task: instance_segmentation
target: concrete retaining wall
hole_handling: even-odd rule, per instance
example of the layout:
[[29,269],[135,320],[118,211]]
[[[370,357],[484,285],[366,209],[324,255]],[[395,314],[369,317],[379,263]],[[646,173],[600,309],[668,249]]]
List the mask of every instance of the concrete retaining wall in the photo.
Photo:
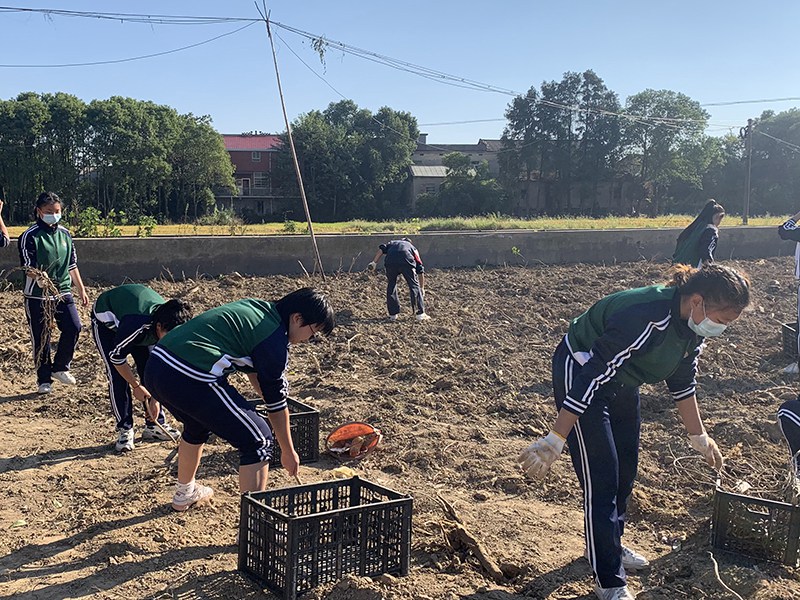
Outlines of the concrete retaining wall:
[[[315,265],[309,236],[278,236],[107,238],[76,239],[75,243],[81,273],[87,278],[118,284],[124,279],[147,280],[169,271],[175,278],[192,277],[202,274],[214,276],[234,271],[252,275],[301,274],[304,266],[310,273]],[[529,230],[416,234],[412,238],[428,268],[472,267],[476,265],[598,263],[629,262],[639,260],[667,260],[672,254],[680,229],[632,229],[628,230],[536,231]],[[794,254],[794,244],[780,241],[776,227],[723,228],[716,254],[717,260],[773,257]],[[395,235],[325,235],[317,238],[326,272],[364,269],[376,252],[379,244],[401,236]],[[11,248],[0,249],[0,269],[7,270],[19,265],[15,240]]]

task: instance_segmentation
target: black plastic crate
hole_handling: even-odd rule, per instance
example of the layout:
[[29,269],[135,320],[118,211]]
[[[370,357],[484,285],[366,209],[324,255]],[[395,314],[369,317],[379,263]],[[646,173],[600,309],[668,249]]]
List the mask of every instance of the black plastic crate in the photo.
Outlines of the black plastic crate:
[[744,495],[726,492],[716,488],[712,521],[712,545],[721,550],[796,567],[799,563],[800,535],[800,506]]
[[782,347],[784,355],[789,358],[794,359],[798,357],[797,327],[798,325],[796,321],[792,323],[786,323],[782,324]]
[[[301,464],[306,464],[318,461],[320,456],[320,437],[319,433],[320,419],[319,411],[308,405],[293,399],[288,399],[287,403],[290,416],[290,431],[295,449],[300,459]],[[276,439],[269,467],[280,467],[281,451]],[[252,400],[258,413],[268,420],[268,414],[265,405],[259,400]]]
[[297,596],[322,584],[338,580],[347,574],[370,577],[382,574],[407,575],[409,571],[413,498],[356,477],[344,480],[338,480],[261,492],[250,492],[241,496],[238,569],[285,600],[295,600]]

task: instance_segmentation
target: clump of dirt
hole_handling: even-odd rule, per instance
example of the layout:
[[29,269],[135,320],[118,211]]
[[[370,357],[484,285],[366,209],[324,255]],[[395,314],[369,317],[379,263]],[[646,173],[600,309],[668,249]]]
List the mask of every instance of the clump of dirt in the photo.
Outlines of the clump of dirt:
[[[199,311],[246,296],[274,299],[309,283],[328,293],[337,311],[338,327],[325,342],[292,347],[289,376],[293,396],[320,409],[322,440],[334,427],[357,419],[381,428],[384,446],[361,461],[347,462],[359,475],[415,497],[410,576],[376,581],[353,577],[315,589],[306,597],[342,600],[401,599],[445,599],[590,598],[591,574],[584,555],[581,495],[568,456],[561,457],[544,483],[525,480],[516,463],[517,452],[546,431],[555,416],[550,385],[550,355],[572,319],[608,292],[663,281],[666,265],[643,262],[625,265],[485,268],[431,271],[426,278],[426,305],[432,321],[416,322],[406,300],[398,322],[385,319],[385,277],[363,273],[335,273],[326,280],[288,277],[253,278],[236,274],[220,278],[148,282],[165,297],[185,296]],[[52,395],[37,396],[29,340],[19,291],[1,291],[0,302],[0,516],[0,591],[28,598],[261,598],[262,588],[236,572],[238,507],[237,454],[221,440],[208,446],[197,477],[217,490],[214,506],[178,515],[168,508],[176,467],[172,445],[137,441],[134,452],[117,456],[105,377],[90,336],[82,333],[72,369],[80,385],[68,388],[55,383]],[[782,373],[789,360],[781,352],[780,323],[794,320],[795,291],[791,258],[733,263],[750,273],[755,288],[753,308],[708,347],[700,360],[699,398],[706,425],[731,465],[724,486],[745,480],[766,496],[779,495],[789,455],[775,426],[775,412],[782,401],[796,396],[796,376]],[[642,387],[642,459],[624,540],[651,558],[650,572],[630,578],[633,589],[649,600],[683,597],[730,598],[714,576],[709,534],[715,476],[690,448],[664,385]],[[745,597],[767,600],[800,597],[800,583],[795,569],[714,552],[723,580]],[[502,578],[492,578],[471,549],[451,544],[456,516],[502,570]],[[325,455],[320,462],[302,467],[300,477],[307,483],[333,478],[339,460]],[[270,474],[270,487],[295,485],[279,468]],[[246,390],[247,379],[236,376],[235,385]],[[94,298],[105,288],[93,287],[89,294]],[[454,509],[446,514],[442,498]]]

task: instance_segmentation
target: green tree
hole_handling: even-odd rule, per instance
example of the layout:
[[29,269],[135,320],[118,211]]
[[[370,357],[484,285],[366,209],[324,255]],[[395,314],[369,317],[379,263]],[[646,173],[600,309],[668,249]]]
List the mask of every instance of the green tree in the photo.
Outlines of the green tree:
[[499,212],[504,212],[507,208],[506,196],[500,184],[490,176],[487,162],[472,166],[469,156],[456,152],[444,155],[442,163],[447,169],[447,175],[437,194],[418,198],[418,212],[423,216],[466,216]]
[[173,180],[172,185],[178,214],[191,214],[195,218],[213,208],[214,189],[222,189],[235,194],[236,187],[233,175],[234,169],[222,138],[212,127],[210,117],[206,116],[196,117],[190,114],[181,117],[181,127],[171,154]]
[[704,132],[709,115],[698,103],[684,94],[668,90],[656,90],[649,89],[627,98],[625,113],[628,115],[623,128],[623,141],[628,167],[641,183],[652,201],[649,210],[655,215],[669,206],[662,206],[662,200],[668,196],[670,185],[677,180],[699,184],[703,171],[703,164],[687,159],[693,154],[702,154],[705,142]]
[[[312,214],[318,220],[335,220],[359,217],[385,217],[403,213],[407,208],[400,204],[400,187],[405,178],[418,135],[416,120],[411,114],[383,107],[375,114],[359,107],[349,99],[328,105],[324,111],[312,111],[300,117],[291,125],[307,196]],[[298,194],[294,169],[287,137],[283,134],[284,143],[278,154],[272,181],[286,194]]]
[[[791,214],[797,212],[797,191],[800,184],[800,110],[796,108],[781,112],[765,111],[755,122],[752,135],[752,156],[750,209],[752,213]],[[740,161],[735,158],[731,161],[731,167],[743,175],[747,167],[742,147],[742,155]],[[741,183],[737,197],[742,197],[745,185]]]
[[[516,97],[509,106],[505,114],[508,121],[502,137],[505,149],[501,156],[501,181],[510,195],[516,193],[520,178],[544,182],[554,193],[546,193],[548,213],[561,213],[573,211],[590,212],[596,209],[597,184],[612,173],[614,160],[619,148],[620,130],[618,118],[613,114],[621,111],[617,95],[606,87],[602,79],[590,69],[582,73],[566,72],[560,81],[543,82],[540,91],[531,88],[525,96]],[[572,189],[576,183],[584,184],[589,193],[583,195],[580,206],[571,206]],[[543,186],[538,186],[539,193],[543,193]]]

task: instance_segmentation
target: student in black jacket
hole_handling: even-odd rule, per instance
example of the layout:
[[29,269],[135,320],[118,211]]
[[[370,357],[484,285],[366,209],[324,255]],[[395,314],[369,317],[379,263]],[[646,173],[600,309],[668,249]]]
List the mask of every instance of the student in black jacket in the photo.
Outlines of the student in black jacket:
[[416,319],[421,321],[431,318],[425,313],[424,300],[424,267],[418,251],[407,237],[400,240],[391,241],[387,244],[381,244],[373,260],[367,267],[373,271],[381,257],[385,256],[385,266],[387,278],[387,307],[390,320],[396,320],[400,311],[400,307],[397,290],[397,279],[401,274],[408,284],[411,296],[412,310],[416,311]]

